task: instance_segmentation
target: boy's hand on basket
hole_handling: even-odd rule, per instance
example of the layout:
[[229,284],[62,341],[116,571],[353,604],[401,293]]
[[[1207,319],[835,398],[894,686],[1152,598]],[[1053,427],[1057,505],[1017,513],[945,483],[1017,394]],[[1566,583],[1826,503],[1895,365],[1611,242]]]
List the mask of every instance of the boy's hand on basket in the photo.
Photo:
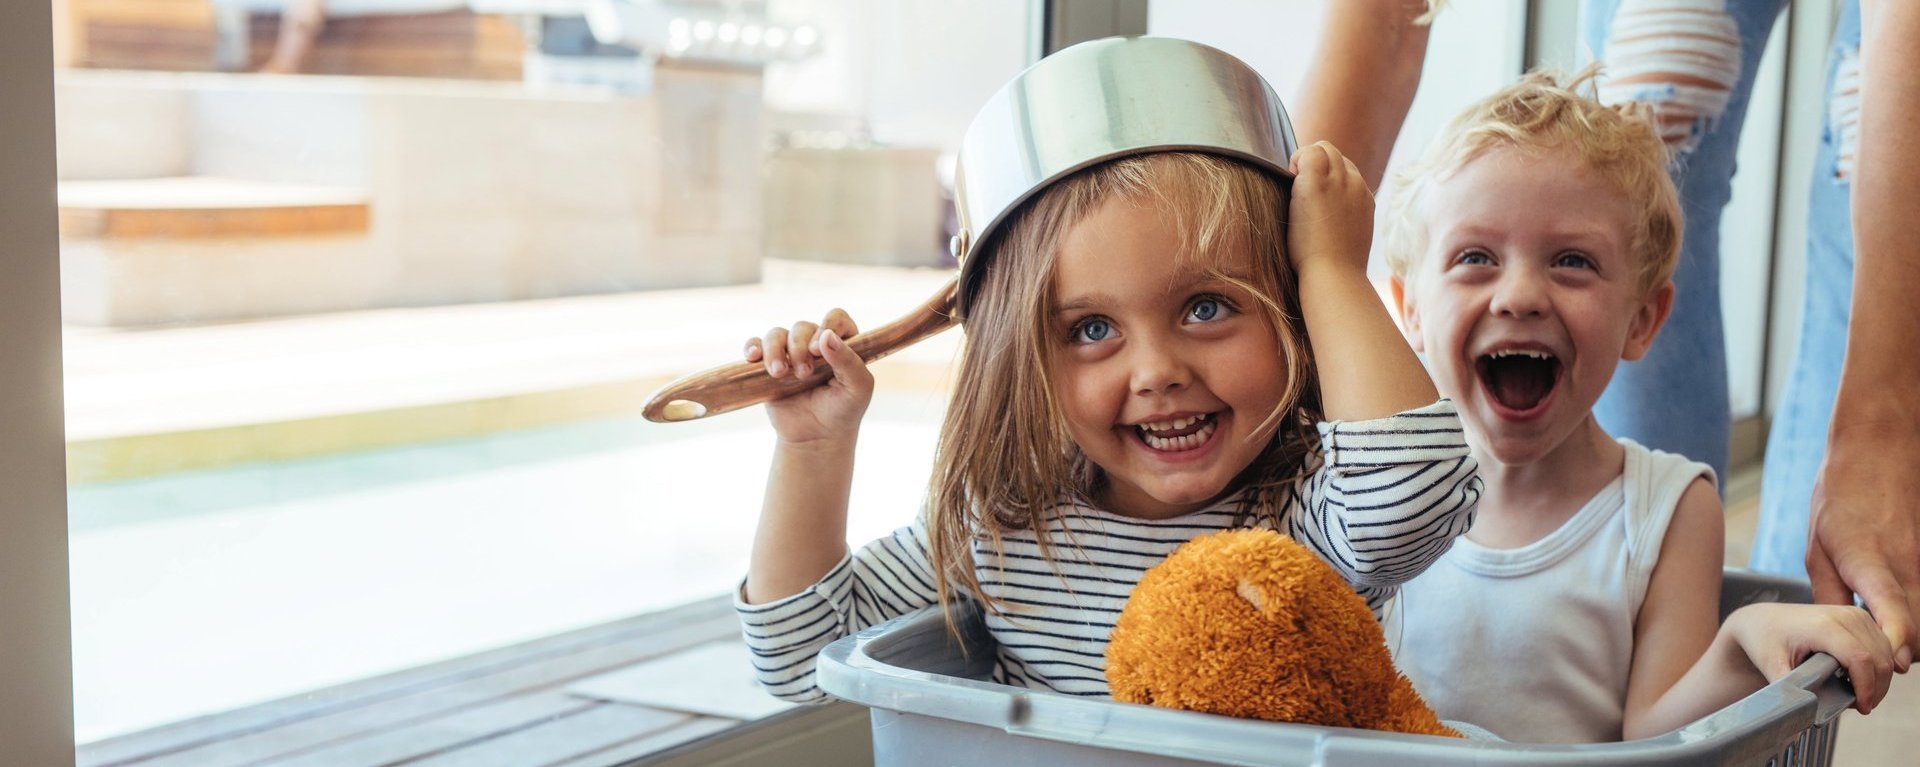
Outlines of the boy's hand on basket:
[[852,441],[871,399],[875,382],[864,361],[847,346],[845,339],[858,333],[854,320],[838,307],[828,312],[820,323],[801,321],[789,328],[773,327],[762,337],[747,340],[744,353],[748,362],[764,362],[768,375],[777,378],[807,378],[823,365],[831,368],[833,377],[819,386],[766,403],[770,420],[781,441],[794,445],[832,440]]
[[1330,143],[1322,141],[1297,151],[1291,161],[1295,177],[1292,186],[1288,233],[1289,258],[1297,271],[1310,263],[1334,263],[1365,272],[1373,229],[1373,198],[1359,170]]
[[1852,606],[1763,603],[1744,606],[1726,618],[1722,634],[1730,635],[1768,682],[1779,679],[1815,652],[1829,654],[1841,664],[1850,679],[1856,699],[1854,708],[1863,714],[1869,713],[1887,694],[1894,671],[1893,648],[1885,635],[1865,610]]

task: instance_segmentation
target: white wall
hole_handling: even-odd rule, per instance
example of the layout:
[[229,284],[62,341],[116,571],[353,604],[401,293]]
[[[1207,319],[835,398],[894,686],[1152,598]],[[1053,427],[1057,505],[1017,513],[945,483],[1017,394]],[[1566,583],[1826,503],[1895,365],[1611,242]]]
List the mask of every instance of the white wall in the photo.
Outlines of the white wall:
[[8,765],[56,766],[74,763],[58,284],[53,95],[50,3],[10,2],[0,4],[0,102],[0,222],[0,270],[0,404],[0,487],[5,489],[0,504],[0,757]]
[[[1434,22],[1425,67],[1427,72],[1403,127],[1393,155],[1395,163],[1424,148],[1449,118],[1468,104],[1513,80],[1522,70],[1525,36],[1525,0],[1483,0],[1479,2],[1451,4]],[[1148,33],[1189,39],[1213,45],[1246,61],[1265,76],[1288,105],[1295,102],[1307,64],[1313,59],[1321,21],[1329,4],[1339,0],[1185,0],[1153,3],[1149,11]]]
[[768,16],[782,23],[808,23],[820,29],[821,51],[814,59],[771,65],[766,72],[766,107],[776,111],[844,113],[863,119],[875,140],[886,143],[954,150],[968,121],[989,96],[1028,64],[1030,12],[1026,1],[960,2],[945,0],[769,0]]

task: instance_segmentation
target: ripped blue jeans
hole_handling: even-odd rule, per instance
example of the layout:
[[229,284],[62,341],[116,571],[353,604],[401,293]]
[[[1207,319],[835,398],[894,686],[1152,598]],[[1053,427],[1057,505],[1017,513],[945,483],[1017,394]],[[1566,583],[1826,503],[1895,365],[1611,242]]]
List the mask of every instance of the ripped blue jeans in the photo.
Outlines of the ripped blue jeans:
[[1806,274],[1801,326],[1791,375],[1773,421],[1766,452],[1761,502],[1762,508],[1751,564],[1754,569],[1804,578],[1812,489],[1823,459],[1846,346],[1854,266],[1849,183],[1858,129],[1858,54],[1861,30],[1858,1],[1847,1],[1837,22],[1827,70],[1827,113],[1808,196],[1808,232]]
[[[1724,478],[1728,454],[1730,412],[1718,275],[1720,215],[1730,197],[1739,136],[1758,62],[1785,0],[1584,0],[1581,11],[1582,36],[1590,58],[1603,61],[1615,82],[1601,93],[1604,100],[1631,98],[1654,102],[1662,115],[1663,135],[1677,152],[1673,170],[1686,220],[1673,314],[1645,359],[1623,365],[1595,410],[1608,432],[1709,463]],[[1835,31],[1827,78],[1829,109],[1808,197],[1808,242],[1803,316],[1792,375],[1778,407],[1767,444],[1760,525],[1750,565],[1758,569],[1803,578],[1812,487],[1822,458],[1845,347],[1853,268],[1848,172],[1853,156],[1860,20],[1857,0],[1846,0]],[[1660,38],[1684,25],[1682,44]],[[1760,258],[1762,254],[1732,254],[1740,258]]]
[[[1607,82],[1599,94],[1607,102],[1634,100],[1653,103],[1665,138],[1675,155],[1672,169],[1685,219],[1681,256],[1673,278],[1676,288],[1672,314],[1644,359],[1622,363],[1594,411],[1607,432],[1709,464],[1721,479],[1727,475],[1731,413],[1720,291],[1720,217],[1730,197],[1737,150],[1755,73],[1772,28],[1787,0],[1606,0],[1584,0],[1581,9],[1581,35],[1587,60],[1601,60]],[[1736,258],[1765,259],[1764,254],[1732,254]]]

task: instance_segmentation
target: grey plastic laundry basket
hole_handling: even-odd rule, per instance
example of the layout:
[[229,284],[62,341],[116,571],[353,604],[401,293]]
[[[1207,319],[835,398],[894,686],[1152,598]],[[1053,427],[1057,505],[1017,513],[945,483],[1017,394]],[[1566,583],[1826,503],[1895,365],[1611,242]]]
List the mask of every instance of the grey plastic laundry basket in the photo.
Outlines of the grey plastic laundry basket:
[[[1831,657],[1817,654],[1783,678],[1731,706],[1665,736],[1620,743],[1554,746],[1483,742],[1247,720],[1077,697],[986,682],[995,658],[992,641],[975,612],[963,620],[964,652],[936,611],[921,610],[835,642],[819,657],[818,683],[827,693],[871,707],[875,756],[878,767],[955,765],[1116,766],[1209,765],[1314,765],[1320,767],[1410,767],[1416,765],[1826,765],[1832,757],[1839,715],[1854,702]],[[1748,602],[1809,602],[1806,583],[1731,569],[1725,572],[1721,616]]]

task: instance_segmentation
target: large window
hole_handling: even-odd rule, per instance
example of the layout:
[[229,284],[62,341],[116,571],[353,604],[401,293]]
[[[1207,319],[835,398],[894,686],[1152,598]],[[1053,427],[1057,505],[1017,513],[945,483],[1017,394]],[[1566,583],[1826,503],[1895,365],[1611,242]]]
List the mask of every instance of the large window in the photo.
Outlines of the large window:
[[[922,302],[949,276],[947,166],[973,108],[1029,61],[1029,10],[1024,3],[954,4],[929,0],[55,0],[77,740],[83,764],[237,764],[272,759],[332,764],[514,753],[511,763],[615,761],[772,711],[753,688],[723,601],[743,572],[773,437],[757,409],[690,424],[657,427],[636,417],[647,393],[673,377],[735,358],[745,337],[843,305],[870,328]],[[910,519],[923,493],[954,342],[949,336],[877,365],[881,388],[864,434],[850,536],[862,542]],[[717,703],[696,701],[711,688],[745,692]]]
[[[773,436],[757,409],[669,427],[638,419],[645,395],[678,375],[735,358],[743,338],[841,306],[872,328],[919,304],[950,275],[950,159],[972,110],[1031,59],[1055,0],[51,0],[54,19],[75,709],[82,764],[421,763],[607,764],[778,711],[752,688],[725,600],[744,570]],[[1802,198],[1780,166],[1783,54],[1770,51],[1750,112],[1722,248],[1735,414],[1760,415],[1765,362],[1781,368],[1786,345],[1765,337],[1773,214],[1791,223]],[[909,520],[922,498],[957,333],[878,363],[879,390],[862,438],[848,537],[858,544]],[[1452,3],[1436,22],[1428,73],[1395,155],[1417,151],[1453,112],[1520,73],[1546,3]],[[1188,0],[1078,7],[1146,9],[1146,32],[1207,41],[1251,62],[1291,102],[1329,0]],[[1772,309],[1794,302],[1790,277]]]

